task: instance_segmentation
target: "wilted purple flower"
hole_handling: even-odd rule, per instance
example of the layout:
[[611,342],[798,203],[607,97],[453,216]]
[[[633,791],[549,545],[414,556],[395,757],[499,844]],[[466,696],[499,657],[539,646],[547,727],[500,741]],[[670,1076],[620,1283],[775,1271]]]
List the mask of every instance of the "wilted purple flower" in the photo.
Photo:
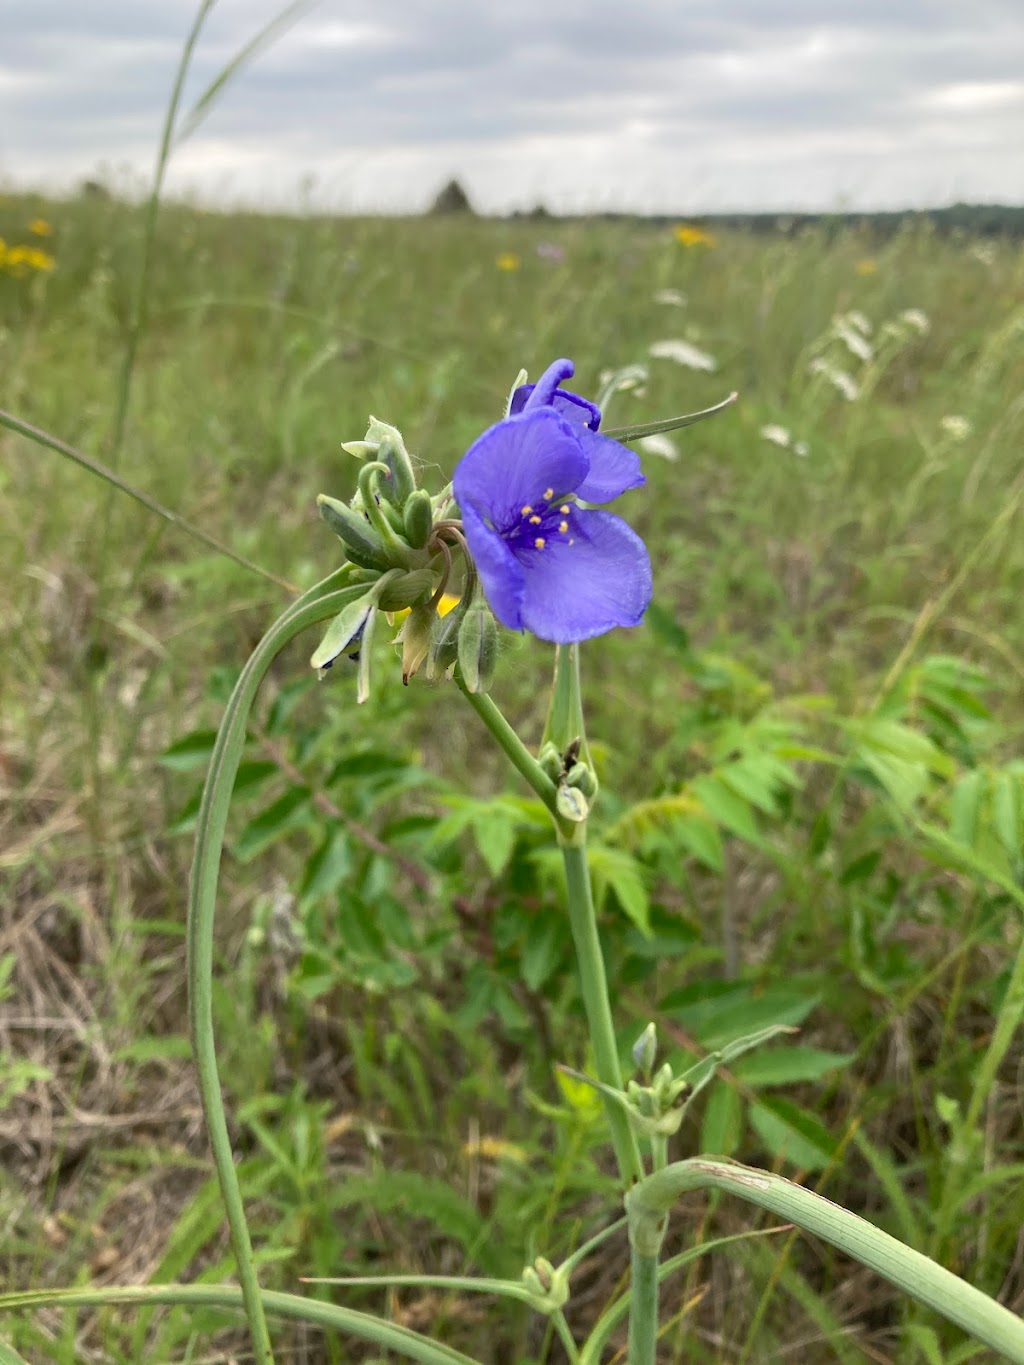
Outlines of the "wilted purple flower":
[[464,532],[486,596],[498,619],[509,629],[527,629],[540,638],[562,644],[581,642],[615,627],[638,625],[652,596],[650,559],[641,539],[616,515],[579,506],[579,500],[603,503],[644,482],[637,454],[597,432],[601,411],[590,402],[557,386],[574,372],[572,362],[559,359],[536,383],[515,390],[508,418],[485,431],[456,466],[452,487],[461,512]]

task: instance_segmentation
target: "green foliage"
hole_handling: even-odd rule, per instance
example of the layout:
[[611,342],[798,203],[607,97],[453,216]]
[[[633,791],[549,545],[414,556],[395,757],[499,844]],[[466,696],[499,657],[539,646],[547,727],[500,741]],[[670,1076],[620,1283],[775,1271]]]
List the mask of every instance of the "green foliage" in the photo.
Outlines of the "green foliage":
[[[658,602],[644,628],[586,648],[588,728],[601,783],[589,844],[622,1052],[651,1017],[679,1066],[772,1023],[802,1032],[717,1068],[674,1142],[813,1175],[825,1191],[1014,1302],[1021,1207],[1013,1050],[985,1082],[981,1064],[1018,1006],[1010,961],[1019,941],[1022,838],[1018,481],[1021,262],[1009,247],[904,231],[886,240],[838,225],[785,238],[730,234],[698,260],[656,227],[624,223],[380,222],[223,216],[170,205],[157,222],[148,331],[141,338],[121,470],[147,491],[280,576],[303,586],[331,566],[337,548],[312,511],[317,490],[351,494],[355,472],[337,447],[377,412],[402,423],[417,459],[444,472],[497,410],[520,359],[534,371],[553,352],[575,355],[584,391],[674,330],[709,348],[743,401],[715,422],[680,435],[678,463],[644,454],[649,490],[631,496],[629,514],[655,551]],[[275,668],[239,770],[225,862],[217,1011],[244,1192],[268,1281],[393,1265],[434,1272],[564,1253],[614,1211],[599,1109],[551,1070],[557,1060],[588,1069],[560,872],[538,804],[505,779],[453,689],[391,686],[357,712],[347,661],[319,688],[306,674],[306,641]],[[0,1092],[16,1142],[1,1189],[9,1283],[70,1282],[98,1255],[90,1230],[117,1192],[155,1211],[154,1276],[221,1280],[230,1266],[194,1121],[99,1131],[76,1181],[77,1148],[39,1185],[33,1135],[53,1114],[154,1114],[188,1087],[180,981],[181,895],[201,781],[223,700],[278,600],[264,580],[161,529],[69,465],[4,433],[0,512],[27,533],[4,540],[6,690],[0,752],[9,825],[0,875],[22,937],[4,959],[5,1015],[76,1016],[63,1033],[6,1032]],[[116,420],[114,372],[131,325],[141,215],[113,198],[52,205],[5,197],[0,232],[10,242],[35,211],[54,221],[57,270],[45,280],[0,282],[0,348],[7,404],[100,455]],[[880,1296],[852,1300],[828,1257],[768,1244],[732,1264],[728,1312],[693,1270],[676,1353],[697,1355],[709,1333],[736,1355],[805,1339],[808,1316],[840,1357],[871,1323],[900,1361],[970,1358],[953,1332]],[[211,1306],[122,1319],[110,1310],[88,1327],[109,1360],[188,1358],[210,1328],[237,1354],[236,1316]],[[512,1309],[482,1326],[458,1304],[406,1298],[440,1336],[486,1357],[557,1358]],[[718,400],[723,381],[649,359],[646,396],[616,395],[610,422],[637,421]],[[527,739],[539,741],[549,652],[513,638],[499,660],[495,693]],[[867,365],[845,356],[833,320],[859,308],[878,332],[911,306],[929,313],[928,333],[888,333]],[[15,1345],[30,1360],[74,1361],[83,1312],[57,1328],[19,1320]],[[865,395],[851,403],[806,367],[815,356],[850,368]],[[762,425],[781,422],[810,447],[806,459],[761,439]],[[564,269],[534,254],[540,234],[566,248]],[[343,1191],[360,1190],[387,1221],[382,1231]],[[685,314],[652,300],[667,287],[687,292]],[[523,262],[511,280],[492,261],[511,247]],[[380,674],[395,670],[392,646],[378,640]],[[713,1204],[713,1232],[737,1216]]]

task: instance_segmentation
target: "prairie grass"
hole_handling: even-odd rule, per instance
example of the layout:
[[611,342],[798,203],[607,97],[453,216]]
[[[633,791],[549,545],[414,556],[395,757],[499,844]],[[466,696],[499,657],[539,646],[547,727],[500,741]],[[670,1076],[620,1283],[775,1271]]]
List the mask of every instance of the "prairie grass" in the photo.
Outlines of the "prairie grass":
[[[316,493],[351,494],[355,468],[338,443],[361,437],[369,413],[395,423],[438,485],[502,404],[517,370],[573,356],[581,392],[596,393],[603,370],[645,364],[643,391],[616,396],[607,424],[648,421],[742,395],[726,415],[677,435],[678,459],[644,455],[649,484],[622,508],[653,551],[657,612],[649,625],[587,646],[589,725],[602,770],[609,853],[605,915],[624,1043],[653,1016],[677,1047],[700,1046],[702,1001],[775,1002],[822,1058],[820,1080],[796,1074],[799,1112],[761,1103],[763,1078],[729,1076],[711,1092],[698,1139],[805,1178],[1021,1309],[1020,1049],[1015,1039],[980,1098],[971,1088],[1000,1018],[1019,937],[1023,806],[1003,780],[1021,747],[1023,662],[1024,255],[1017,243],[827,225],[785,238],[719,232],[712,246],[645,223],[268,217],[163,207],[118,474],[283,580],[305,587],[334,566],[338,548],[315,514]],[[593,1106],[552,1068],[580,1064],[582,1030],[529,803],[482,750],[475,720],[452,687],[400,686],[390,644],[380,644],[380,695],[358,712],[346,677],[312,688],[302,648],[277,669],[260,721],[221,900],[220,1038],[244,1183],[267,1283],[294,1289],[298,1276],[406,1271],[514,1274],[536,1254],[562,1254],[612,1213],[611,1186]],[[0,432],[0,573],[7,584],[0,621],[0,1216],[6,1286],[223,1278],[231,1268],[188,1056],[182,964],[190,799],[206,750],[171,745],[217,724],[226,686],[287,594],[204,548],[55,453]],[[11,194],[0,200],[0,239],[15,245],[42,219],[55,269],[0,270],[0,405],[104,461],[117,423],[118,375],[132,318],[143,210],[103,197],[55,203]],[[784,1234],[741,1241],[669,1282],[665,1361],[979,1360],[960,1339],[837,1258]],[[713,758],[724,720],[747,725],[770,703],[808,720],[787,754],[803,784],[762,804],[753,837],[725,819],[721,867],[660,839],[639,803],[670,796]],[[225,1314],[114,1310],[8,1319],[5,1336],[32,1362],[227,1360],[242,1337]],[[559,1361],[559,1346],[521,1312],[450,1295],[401,1292],[390,1299],[393,1316],[492,1361]],[[879,780],[843,786],[855,762],[814,727],[872,717],[892,697],[949,758],[907,802]],[[1004,883],[942,851],[921,832],[973,771],[992,781],[991,819],[1004,847]],[[495,691],[526,734],[540,735],[548,650],[510,638]],[[710,1199],[682,1208],[677,1245],[755,1228],[754,1215]],[[609,1253],[574,1286],[570,1319],[586,1325],[615,1284],[622,1262]],[[937,658],[972,670],[944,739],[933,714]],[[291,1360],[344,1361],[353,1349],[295,1328]],[[714,358],[714,372],[648,354],[669,339]],[[655,918],[657,954],[629,926],[635,894]]]

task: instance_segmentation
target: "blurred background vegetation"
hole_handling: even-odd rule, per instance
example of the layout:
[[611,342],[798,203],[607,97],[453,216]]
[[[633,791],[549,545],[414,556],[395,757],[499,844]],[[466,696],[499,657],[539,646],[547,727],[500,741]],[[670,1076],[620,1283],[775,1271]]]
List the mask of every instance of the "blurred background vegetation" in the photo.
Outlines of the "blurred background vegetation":
[[[583,651],[590,734],[602,781],[592,860],[624,1053],[650,1018],[672,1052],[696,1054],[771,1022],[797,1027],[790,1044],[749,1056],[715,1083],[674,1150],[723,1152],[807,1180],[1020,1310],[1024,1300],[1020,1062],[1024,655],[1021,438],[1024,412],[1024,253],[1012,238],[931,224],[795,224],[787,231],[619,220],[343,219],[219,214],[171,203],[162,210],[122,449],[115,446],[120,368],[133,322],[143,210],[95,191],[64,203],[8,194],[0,203],[0,404],[84,450],[283,580],[305,586],[331,571],[340,548],[316,517],[316,493],[351,494],[356,467],[338,443],[362,437],[369,413],[399,425],[433,489],[502,406],[518,369],[573,356],[579,392],[596,394],[603,371],[641,365],[634,389],[615,396],[605,426],[656,420],[741,393],[727,414],[642,450],[649,484],[618,507],[650,545],[657,595],[645,626],[593,642]],[[487,749],[480,725],[452,686],[401,685],[395,651],[382,633],[376,697],[361,709],[341,667],[318,686],[300,641],[267,684],[240,779],[220,907],[219,1040],[249,1210],[268,1285],[375,1270],[515,1274],[538,1252],[557,1260],[616,1214],[600,1107],[553,1065],[587,1066],[559,881],[542,812]],[[2,1277],[6,1285],[223,1278],[231,1264],[189,1059],[184,992],[184,900],[198,787],[232,679],[288,594],[197,544],[50,450],[0,434],[0,573],[0,1106]],[[963,1361],[985,1354],[827,1249],[786,1233],[741,1237],[668,1282],[665,1361]],[[106,1311],[9,1319],[3,1330],[31,1361],[227,1360],[244,1337],[223,1314]],[[492,1362],[560,1361],[559,1348],[525,1312],[445,1294],[344,1292]],[[507,635],[494,696],[528,741],[540,739],[551,649]],[[746,1208],[694,1196],[674,1218],[669,1249],[771,1225]],[[623,1239],[575,1280],[569,1320],[591,1323],[624,1270]],[[293,1361],[352,1360],[352,1348],[293,1329]]]

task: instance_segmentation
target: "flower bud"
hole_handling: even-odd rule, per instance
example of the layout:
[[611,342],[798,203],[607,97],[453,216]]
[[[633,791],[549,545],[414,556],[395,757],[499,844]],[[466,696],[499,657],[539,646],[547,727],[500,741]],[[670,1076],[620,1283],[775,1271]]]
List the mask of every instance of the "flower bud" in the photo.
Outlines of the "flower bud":
[[577,788],[560,783],[556,792],[556,809],[563,818],[574,823],[583,823],[589,815],[589,803],[583,792]]
[[375,458],[388,466],[392,478],[381,492],[400,507],[404,507],[405,501],[417,486],[411,459],[405,447],[403,439],[398,429],[371,416],[365,442],[377,447]]
[[414,676],[427,656],[431,645],[432,627],[437,618],[436,609],[427,603],[413,608],[405,619],[395,642],[402,644],[402,678],[404,686]]
[[553,783],[559,782],[563,774],[563,762],[561,753],[551,741],[546,741],[541,747],[538,757],[538,764]]
[[632,1056],[636,1066],[644,1075],[649,1077],[653,1071],[657,1053],[657,1032],[655,1024],[651,1021],[632,1047]]
[[433,528],[433,510],[430,495],[424,490],[414,490],[407,499],[403,511],[403,526],[405,538],[412,549],[421,549],[426,545]]
[[487,691],[492,680],[498,652],[498,632],[494,616],[482,596],[478,595],[466,611],[458,635],[457,653],[459,668],[467,690],[471,693],[483,693]]
[[429,569],[418,569],[396,575],[380,595],[379,605],[383,611],[397,611],[420,604],[432,594],[435,586],[435,576]]
[[580,791],[590,800],[597,795],[598,785],[596,776],[593,770],[587,763],[578,761],[571,767],[566,775],[565,784]]
[[444,616],[438,615],[433,622],[426,671],[427,677],[433,680],[440,678],[456,663],[458,656],[458,639],[466,609],[457,606]]
[[388,567],[388,557],[380,537],[363,514],[337,499],[322,494],[317,497],[318,509],[321,517],[327,525],[343,542],[349,559],[360,567],[374,569],[382,569]]

